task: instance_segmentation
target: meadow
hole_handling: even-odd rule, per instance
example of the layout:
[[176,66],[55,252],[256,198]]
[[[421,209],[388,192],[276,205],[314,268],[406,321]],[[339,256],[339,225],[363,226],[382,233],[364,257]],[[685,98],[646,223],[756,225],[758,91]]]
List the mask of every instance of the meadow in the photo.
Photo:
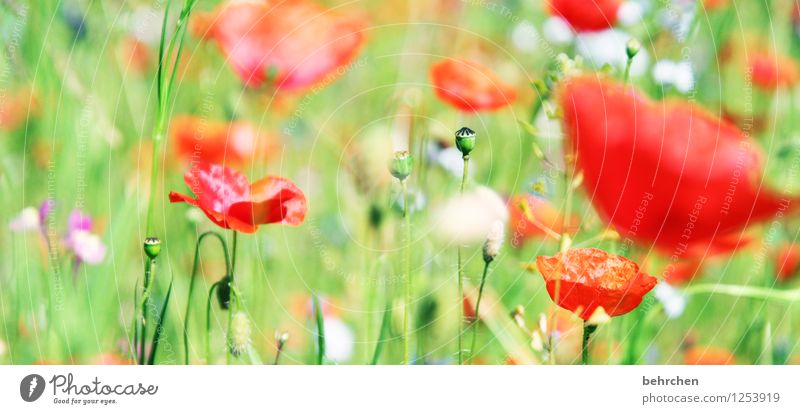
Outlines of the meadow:
[[0,193],[0,364],[790,364],[800,362],[800,250],[796,207],[800,190],[800,126],[796,120],[800,49],[800,7],[792,0],[550,0],[546,1],[230,0],[1,0],[0,5]]

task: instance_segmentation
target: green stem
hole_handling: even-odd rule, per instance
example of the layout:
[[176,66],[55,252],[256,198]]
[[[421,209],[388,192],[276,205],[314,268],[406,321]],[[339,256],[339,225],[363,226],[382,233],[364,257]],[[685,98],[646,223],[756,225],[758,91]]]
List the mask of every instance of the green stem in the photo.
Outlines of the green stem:
[[312,295],[312,300],[315,316],[316,317],[318,345],[317,350],[317,357],[316,361],[317,365],[323,365],[324,361],[325,353],[325,343],[324,320],[319,302],[319,301],[316,295]]
[[404,336],[403,340],[404,356],[404,364],[408,365],[411,363],[410,352],[410,316],[412,283],[410,271],[410,249],[411,239],[409,199],[406,180],[402,180],[401,183],[403,195],[403,214],[405,222],[405,233],[406,239],[404,263],[405,261],[404,288],[404,309],[403,328]]
[[227,310],[228,316],[225,342],[227,350],[226,355],[226,364],[231,365],[233,355],[231,343],[232,331],[232,321],[234,313],[238,311],[240,304],[238,291],[236,290],[232,278],[228,281],[231,294],[229,310]]
[[184,361],[187,366],[189,363],[189,351],[188,328],[192,301],[191,300],[193,294],[195,283],[195,278],[199,269],[200,259],[200,248],[204,239],[209,236],[214,236],[219,240],[224,254],[226,275],[230,273],[230,267],[231,265],[228,252],[227,245],[223,237],[217,232],[213,231],[209,231],[199,235],[196,245],[193,266],[190,279],[190,283],[184,320],[184,328],[183,333],[185,357]]
[[390,321],[391,315],[391,308],[387,295],[386,305],[383,313],[379,334],[371,363],[371,365],[376,365],[380,358],[385,340],[385,335],[389,328]]
[[473,323],[471,344],[469,354],[469,364],[472,363],[476,342],[478,326],[478,322],[480,321],[480,306],[484,289],[486,279],[489,267],[491,261],[485,261],[484,267],[479,288],[475,309],[475,319]]
[[[459,311],[458,332],[458,349],[457,356],[459,365],[463,364],[463,325],[464,321],[463,300],[463,282],[464,272],[462,258],[462,248],[460,242],[459,242],[457,250],[457,273],[458,295],[458,307]],[[468,175],[469,161],[469,155],[463,155],[463,170],[460,188],[460,194],[463,195]]]
[[720,294],[737,297],[744,297],[756,299],[771,300],[775,300],[787,302],[794,302],[800,300],[800,288],[778,291],[773,289],[761,287],[755,287],[740,285],[723,285],[702,284],[692,286],[681,291],[687,295],[702,294],[706,293],[711,294]]
[[630,72],[632,64],[633,58],[629,57],[627,60],[624,75],[624,83],[626,87],[629,82],[630,76]]
[[147,316],[149,305],[149,301],[153,282],[156,270],[156,259],[147,259],[145,267],[144,281],[143,288],[143,292],[140,305],[140,311],[139,347],[139,365],[144,365],[145,361],[145,347],[147,328]]
[[582,353],[582,365],[586,365],[589,364],[589,350],[590,338],[597,328],[597,325],[593,325],[588,323],[589,322],[584,321],[583,328]]
[[206,364],[211,364],[210,340],[211,324],[210,318],[211,314],[211,309],[214,290],[222,282],[217,282],[213,283],[209,290],[207,302],[206,315],[206,327],[205,344]]
[[[229,278],[229,284],[231,295],[231,303],[228,312],[227,331],[226,344],[231,336],[232,322],[232,317],[236,306],[238,306],[238,298],[234,283],[234,278],[237,254],[238,236],[238,232],[233,231],[233,236],[230,267]],[[227,347],[228,349],[226,353],[226,362],[229,366],[231,362],[232,353],[230,347]]]

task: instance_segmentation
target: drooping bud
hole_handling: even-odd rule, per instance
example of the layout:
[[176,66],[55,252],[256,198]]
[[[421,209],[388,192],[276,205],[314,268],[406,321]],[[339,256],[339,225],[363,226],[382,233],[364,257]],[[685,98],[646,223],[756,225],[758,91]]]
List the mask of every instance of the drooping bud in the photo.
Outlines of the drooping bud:
[[396,151],[391,162],[390,169],[391,174],[400,181],[404,181],[411,174],[413,167],[413,158],[408,151]]
[[455,140],[456,146],[465,158],[468,158],[470,154],[474,148],[476,143],[476,133],[471,129],[467,127],[463,127],[455,132]]
[[147,256],[152,260],[156,258],[159,254],[161,250],[161,240],[156,237],[147,237],[144,241],[144,250]]
[[626,44],[626,52],[628,59],[632,59],[633,57],[637,55],[641,48],[641,44],[637,39],[633,38],[631,38]]
[[227,310],[230,308],[231,296],[231,289],[230,285],[231,279],[229,275],[225,275],[219,282],[217,286],[216,293],[219,305],[222,310]]
[[250,322],[247,316],[244,312],[239,311],[233,315],[231,321],[230,336],[228,339],[228,344],[230,352],[233,356],[237,357],[246,351],[251,342],[251,327]]
[[276,343],[277,347],[278,350],[283,349],[286,343],[289,339],[289,333],[285,331],[276,331],[275,336]]
[[504,227],[503,222],[498,220],[494,222],[491,226],[483,247],[483,256],[485,263],[491,263],[498,254],[503,242],[504,236]]

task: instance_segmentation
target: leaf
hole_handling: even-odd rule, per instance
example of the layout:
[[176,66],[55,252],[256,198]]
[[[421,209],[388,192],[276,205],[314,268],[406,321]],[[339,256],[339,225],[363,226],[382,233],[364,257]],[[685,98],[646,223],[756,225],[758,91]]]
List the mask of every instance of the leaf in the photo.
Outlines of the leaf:
[[[540,364],[541,363],[532,351],[530,344],[531,341],[513,321],[493,290],[487,286],[484,291],[479,317],[491,331],[495,338],[505,350],[510,358],[520,365]],[[474,287],[465,287],[465,293],[471,303],[475,303],[478,292],[478,288]]]
[[317,365],[323,365],[325,353],[325,343],[324,320],[320,306],[319,301],[316,295],[312,295],[312,298],[314,313],[316,317],[317,331],[318,344],[317,355]]
[[150,354],[147,363],[149,365],[154,365],[156,354],[157,348],[160,341],[167,310],[173,287],[173,283],[171,280],[170,283],[159,318],[155,327],[155,330],[152,341]]

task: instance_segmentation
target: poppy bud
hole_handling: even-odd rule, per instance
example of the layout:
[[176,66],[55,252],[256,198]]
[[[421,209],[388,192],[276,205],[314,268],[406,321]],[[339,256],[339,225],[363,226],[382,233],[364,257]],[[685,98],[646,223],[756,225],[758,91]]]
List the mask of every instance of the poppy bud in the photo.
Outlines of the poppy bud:
[[161,249],[161,240],[156,237],[147,237],[144,242],[144,250],[146,254],[151,260],[156,258],[159,254]]
[[384,215],[383,209],[379,206],[374,203],[369,206],[368,216],[370,227],[374,229],[379,229],[383,221]]
[[230,308],[231,294],[231,289],[230,284],[231,280],[230,276],[226,275],[219,281],[217,286],[216,293],[219,305],[222,310],[227,310]]
[[231,321],[230,336],[228,339],[228,344],[230,352],[233,356],[237,357],[246,351],[248,346],[250,345],[251,327],[250,322],[245,313],[240,311],[234,314]]
[[277,347],[277,349],[282,350],[288,340],[289,340],[289,333],[284,331],[276,331],[275,336],[276,343]]
[[474,131],[467,127],[463,127],[455,132],[456,145],[460,152],[463,154],[464,158],[468,158],[471,151],[474,149],[476,141],[476,135]]
[[408,151],[396,151],[390,166],[390,171],[392,175],[400,181],[404,181],[411,174],[413,167],[413,158]]
[[633,38],[631,38],[626,44],[626,52],[628,59],[632,59],[633,57],[637,55],[641,48],[641,44],[637,39]]
[[504,226],[502,221],[495,221],[492,225],[485,241],[483,248],[483,257],[485,263],[491,263],[498,254],[504,238]]

